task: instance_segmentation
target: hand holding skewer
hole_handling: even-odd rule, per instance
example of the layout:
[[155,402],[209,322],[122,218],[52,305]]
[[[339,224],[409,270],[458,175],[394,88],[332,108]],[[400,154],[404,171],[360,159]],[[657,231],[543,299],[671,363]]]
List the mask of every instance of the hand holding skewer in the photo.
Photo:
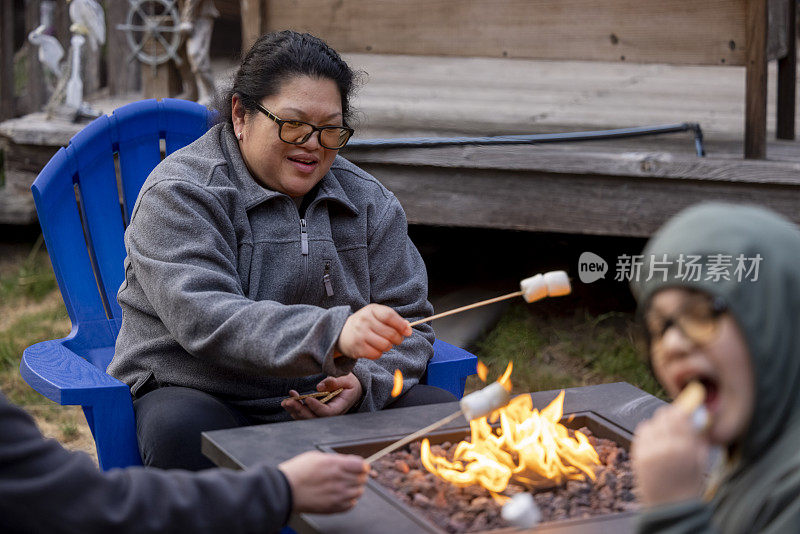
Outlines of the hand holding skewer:
[[711,445],[703,433],[709,419],[704,404],[706,396],[705,387],[697,380],[684,387],[671,406],[666,406],[657,410],[652,417],[637,426],[630,450],[631,460],[640,501],[647,506],[653,506],[700,498],[706,485],[705,471],[711,452]]

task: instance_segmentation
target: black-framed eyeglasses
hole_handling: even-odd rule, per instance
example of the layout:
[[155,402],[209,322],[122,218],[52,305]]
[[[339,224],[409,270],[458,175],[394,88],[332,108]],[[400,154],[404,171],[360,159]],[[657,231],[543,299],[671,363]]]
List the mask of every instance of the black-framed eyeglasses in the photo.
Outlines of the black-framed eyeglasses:
[[658,345],[662,340],[670,328],[675,327],[688,339],[695,344],[702,346],[707,344],[714,340],[718,332],[719,319],[728,309],[727,303],[722,298],[698,294],[689,297],[679,309],[671,315],[667,316],[651,311],[647,312],[645,316],[645,325],[651,347]]
[[257,109],[279,125],[279,138],[284,142],[295,145],[300,145],[308,141],[315,132],[319,132],[319,142],[322,147],[329,149],[339,149],[345,146],[350,138],[354,134],[354,129],[344,126],[316,126],[306,122],[297,120],[285,120],[278,117],[259,104],[256,104]]

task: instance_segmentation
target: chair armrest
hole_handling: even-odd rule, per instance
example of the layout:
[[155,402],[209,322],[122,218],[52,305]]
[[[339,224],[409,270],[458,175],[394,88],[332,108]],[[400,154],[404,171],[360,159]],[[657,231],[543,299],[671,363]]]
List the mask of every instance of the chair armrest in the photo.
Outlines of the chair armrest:
[[77,353],[64,346],[65,338],[38,343],[25,349],[20,366],[20,371],[25,381],[39,393],[61,405],[81,405],[96,442],[99,464],[103,470],[141,464],[132,401],[129,388],[126,384],[110,376],[90,363]]
[[20,366],[20,371],[23,378],[32,388],[44,396],[61,405],[73,405],[92,406],[98,403],[112,401],[120,396],[130,402],[130,391],[126,384],[110,376],[96,367],[79,355],[63,345],[63,339],[39,342],[24,350]]
[[446,362],[459,361],[466,365],[465,370],[469,366],[471,361],[472,370],[470,374],[476,373],[477,357],[468,351],[464,349],[446,342],[440,339],[435,339],[433,346],[434,350],[434,355],[429,364]]
[[460,399],[463,395],[466,377],[476,373],[477,357],[463,349],[438,339],[434,343],[434,357],[428,362],[427,375],[427,383],[450,391]]

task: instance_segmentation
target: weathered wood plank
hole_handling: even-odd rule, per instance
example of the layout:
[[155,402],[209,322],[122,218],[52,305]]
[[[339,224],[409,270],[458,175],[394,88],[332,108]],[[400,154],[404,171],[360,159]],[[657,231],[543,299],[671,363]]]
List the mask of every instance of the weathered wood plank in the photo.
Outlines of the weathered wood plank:
[[71,35],[69,28],[71,24],[68,11],[69,11],[69,5],[65,2],[60,2],[56,1],[53,13],[53,21],[55,26],[56,34],[55,36],[64,47],[65,51],[69,48]]
[[0,224],[26,225],[35,223],[37,219],[33,198],[30,188],[37,175],[36,173],[27,173],[16,171],[6,171],[5,184],[0,195]]
[[173,61],[168,61],[155,66],[143,64],[140,68],[142,89],[144,98],[159,98],[172,97],[178,95],[181,90],[181,79],[178,69]]
[[397,195],[406,210],[410,222],[419,224],[562,232],[595,235],[648,236],[672,215],[688,205],[711,199],[765,205],[800,223],[800,161],[745,160],[734,157],[700,158],[690,155],[653,151],[625,151],[625,142],[616,150],[607,150],[607,146],[593,148],[591,143],[547,146],[449,147],[398,150],[384,149],[346,149],[342,155],[372,174]]
[[766,129],[767,79],[766,43],[767,25],[767,0],[747,0],[747,47],[745,97],[745,141],[744,152],[745,158],[766,158]]
[[220,14],[220,18],[225,19],[236,20],[240,18],[241,12],[241,0],[214,0],[215,7]]
[[86,36],[86,42],[82,49],[82,60],[81,65],[82,69],[83,89],[84,101],[88,100],[93,95],[101,88],[101,75],[100,75],[103,50],[104,45],[98,45],[97,50],[93,49],[90,43],[90,39]]
[[702,201],[717,200],[740,203],[758,203],[769,207],[799,223],[800,184],[782,185],[654,178],[635,180],[613,176],[563,174],[476,169],[444,169],[433,167],[420,167],[411,172],[407,168],[378,164],[361,164],[365,169],[377,176],[400,200],[411,223],[434,225],[476,227],[589,234],[645,237],[650,235],[673,215],[685,207]]
[[[0,189],[0,224],[13,224],[22,225],[35,223],[37,219],[33,199],[30,188],[43,164],[39,165],[42,160],[48,161],[58,147],[50,147],[43,152],[38,151],[38,147],[21,147],[5,138],[0,138],[0,149],[4,154],[3,168],[4,176],[4,183]],[[45,152],[49,151],[49,157]]]
[[289,28],[311,32],[325,39],[339,51],[405,54],[649,62],[708,65],[722,64],[741,65],[745,63],[745,0],[609,0],[602,2],[591,0],[511,0],[501,3],[482,0],[463,0],[457,3],[446,0],[344,0],[337,2],[322,0],[270,0],[266,8],[266,28],[271,30]]
[[[636,182],[640,179],[663,178],[680,181],[725,182],[762,185],[767,184],[800,186],[800,160],[790,161],[744,160],[733,157],[705,157],[654,150],[625,150],[626,144],[622,144],[615,150],[607,146],[593,147],[594,143],[563,145],[515,146],[480,147],[475,146],[393,150],[389,149],[344,149],[342,155],[360,166],[383,165],[406,170],[411,180],[418,171],[426,168],[449,169],[453,172],[466,172],[471,169],[531,173],[621,177]],[[375,175],[380,181],[383,176]]]
[[249,49],[255,41],[263,32],[266,25],[266,8],[265,4],[268,0],[241,0],[241,18],[242,50],[243,54]]
[[43,67],[38,58],[38,48],[30,43],[27,39],[28,34],[40,25],[40,0],[30,0],[25,3],[25,28],[26,40],[23,46],[26,56],[26,77],[27,77],[23,99],[26,102],[24,108],[26,113],[40,110],[46,102],[48,98],[46,92]]
[[797,0],[768,0],[768,13],[767,56],[768,60],[773,60],[782,58],[788,54],[790,47],[789,28],[790,4],[794,4]]
[[[4,164],[7,171],[15,171],[23,173],[29,173],[37,175],[57,151],[60,147],[56,146],[22,145],[10,144],[5,150]],[[25,191],[29,194],[31,191]]]
[[138,90],[141,84],[140,63],[135,59],[129,61],[131,51],[127,43],[124,31],[117,29],[117,25],[125,23],[128,12],[130,8],[129,3],[109,0],[105,2],[106,10],[107,32],[107,49],[108,87],[110,95],[123,94]]
[[13,37],[14,31],[13,0],[1,0],[0,5],[0,22],[1,26],[0,37],[0,120],[14,116],[14,71],[13,67],[14,45]]
[[797,26],[796,9],[796,1],[787,2],[786,39],[789,44],[786,55],[778,61],[778,67],[776,125],[776,135],[778,139],[795,139],[795,120],[797,77],[797,61],[796,30]]

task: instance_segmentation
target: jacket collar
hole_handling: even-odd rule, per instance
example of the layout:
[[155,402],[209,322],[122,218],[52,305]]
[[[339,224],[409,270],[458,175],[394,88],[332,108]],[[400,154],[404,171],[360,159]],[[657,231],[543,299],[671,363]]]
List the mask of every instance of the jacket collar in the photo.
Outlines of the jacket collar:
[[[246,209],[248,210],[268,200],[278,197],[289,197],[283,193],[263,187],[253,178],[244,162],[230,123],[224,123],[219,133],[220,141],[225,157],[231,168],[229,175],[230,180],[237,188],[242,196]],[[329,170],[319,183],[319,187],[312,189],[312,191],[317,190],[317,195],[313,202],[324,200],[336,202],[350,210],[354,215],[358,215],[359,211],[347,195],[333,171]]]
[[335,173],[334,174],[333,165],[320,182],[317,195],[314,201],[327,200],[336,202],[350,210],[354,215],[358,215],[359,211],[346,193]]

